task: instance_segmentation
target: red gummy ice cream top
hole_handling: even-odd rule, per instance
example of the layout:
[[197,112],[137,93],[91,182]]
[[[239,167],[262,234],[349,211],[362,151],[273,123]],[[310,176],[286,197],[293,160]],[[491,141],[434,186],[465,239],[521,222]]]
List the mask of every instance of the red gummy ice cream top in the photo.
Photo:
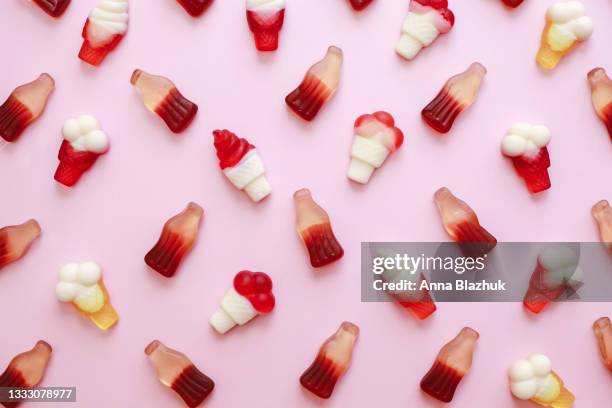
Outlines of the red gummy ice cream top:
[[448,0],[412,0],[421,5],[426,7],[430,7],[437,10],[444,19],[449,23],[451,27],[454,25],[455,19],[453,12],[448,8]]
[[266,274],[262,272],[241,271],[234,277],[234,289],[241,295],[247,298],[253,306],[259,313],[264,314],[271,312],[275,305],[275,298],[272,292],[272,288],[273,286],[271,278]]
[[[393,138],[392,145],[388,145],[390,141],[384,139],[383,142],[390,151],[395,151],[403,144],[404,136],[401,130],[395,126],[395,122],[392,115],[383,111],[379,111],[372,114],[366,114],[359,116],[355,122],[354,126],[359,135],[361,132],[368,133],[379,130],[374,126],[370,129],[368,129],[367,125],[373,122],[378,122],[387,127],[393,133]],[[368,136],[366,133],[362,136]]]
[[223,169],[237,165],[246,154],[256,146],[251,145],[245,138],[239,138],[233,133],[227,130],[213,130],[214,140],[214,144],[217,152],[217,156],[219,160],[221,169]]

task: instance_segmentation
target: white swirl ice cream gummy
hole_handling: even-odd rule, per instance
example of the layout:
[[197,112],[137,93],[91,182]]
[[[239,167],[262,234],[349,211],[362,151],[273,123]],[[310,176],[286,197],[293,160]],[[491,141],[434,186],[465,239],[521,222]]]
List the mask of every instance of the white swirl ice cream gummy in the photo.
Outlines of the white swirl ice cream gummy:
[[109,53],[115,49],[127,32],[128,26],[128,0],[100,0],[98,4],[90,13],[83,29],[82,35],[84,40],[82,47],[79,53],[79,58],[85,62],[95,66],[100,65]]

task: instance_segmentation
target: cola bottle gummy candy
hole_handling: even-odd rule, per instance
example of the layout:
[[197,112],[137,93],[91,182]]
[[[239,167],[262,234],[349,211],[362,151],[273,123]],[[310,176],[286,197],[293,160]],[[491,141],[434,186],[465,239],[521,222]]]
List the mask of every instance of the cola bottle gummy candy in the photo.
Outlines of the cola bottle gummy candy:
[[597,114],[601,119],[607,128],[610,139],[612,142],[612,81],[608,76],[606,72],[603,68],[595,68],[588,73],[588,79],[592,92],[592,100],[594,108]]
[[602,317],[595,321],[593,325],[593,329],[598,343],[599,349],[603,363],[608,369],[612,371],[612,323],[609,317]]
[[391,290],[387,289],[386,292],[403,307],[409,310],[416,317],[420,320],[424,320],[433,314],[437,309],[434,301],[428,289],[420,289],[423,281],[427,281],[423,273],[414,273],[406,269],[390,269],[386,268],[381,275],[381,277],[385,283],[399,285],[405,282],[414,282],[416,290]]
[[351,160],[348,172],[348,178],[359,183],[366,184],[369,180],[374,170],[381,167],[389,155],[399,149],[403,143],[404,139],[403,133],[395,125],[394,118],[387,112],[379,111],[372,114],[361,115],[356,121],[354,127],[355,134],[351,151]]
[[78,56],[82,60],[87,63],[94,66],[99,66],[104,60],[108,54],[116,48],[126,34],[128,26],[128,0],[100,0],[97,5],[90,13],[82,31],[82,36],[84,40]]
[[268,314],[274,309],[275,303],[275,298],[272,291],[273,285],[271,278],[266,274],[262,272],[240,271],[234,278],[232,287],[228,291],[223,298],[219,307],[215,312],[210,319],[210,323],[219,334],[224,334],[237,325],[241,326],[247,323],[260,314]]
[[63,140],[58,154],[59,164],[54,177],[56,181],[68,187],[74,186],[80,179],[82,175],[92,167],[100,156],[106,154],[110,147],[109,139],[105,133],[100,129],[100,125],[97,119],[90,115],[83,115],[76,119],[70,119],[66,121],[62,129]]
[[511,159],[514,167],[519,176],[524,179],[529,191],[534,194],[547,190],[551,187],[551,183],[548,170],[551,164],[547,146],[550,142],[551,136],[549,129],[541,125],[534,125],[524,122],[518,122],[513,125],[504,138],[502,142],[502,153]]
[[56,287],[56,297],[63,302],[69,302],[83,315],[87,317],[99,328],[104,331],[116,324],[119,318],[117,313],[110,302],[110,296],[103,280],[101,267],[95,262],[88,261],[81,263],[68,263],[59,271],[59,281]]
[[182,212],[172,217],[165,223],[158,241],[155,245],[146,255],[144,259],[147,265],[165,277],[170,277],[174,276],[183,259],[192,249],[196,241],[200,224],[204,214],[202,207],[191,201]]
[[350,364],[355,344],[359,335],[359,327],[353,323],[344,321],[333,335],[325,341],[319,350],[317,355],[313,362],[300,377],[300,382],[303,387],[317,396],[326,399],[330,398],[337,382],[347,370]]
[[459,383],[468,372],[471,367],[473,355],[477,341],[479,337],[479,333],[471,328],[465,326],[454,339],[442,347],[436,358],[435,362],[431,368],[421,381],[420,386],[422,390],[431,396],[443,402],[450,402],[453,398]]
[[555,68],[563,57],[567,55],[575,48],[578,43],[586,40],[593,33],[593,23],[591,19],[585,15],[585,10],[584,5],[579,1],[571,0],[558,2],[549,7],[546,18],[546,24],[541,37],[541,45],[536,57],[537,62],[542,68],[550,70]]
[[502,0],[505,5],[512,8],[515,8],[521,5],[522,4],[524,0]]
[[214,139],[214,143],[218,158],[220,167],[223,172],[236,188],[243,191],[255,202],[261,201],[271,193],[272,189],[265,175],[266,170],[257,149],[244,138],[239,138],[233,133],[227,130],[213,130]]
[[0,268],[5,266],[22,258],[26,254],[33,242],[40,236],[41,232],[40,226],[36,220],[31,219],[19,225],[9,226],[0,229]]
[[476,98],[482,82],[487,71],[485,67],[479,63],[473,63],[467,70],[460,74],[454,76],[449,79],[437,95],[421,112],[423,120],[432,128],[441,133],[445,133],[449,132],[458,116],[473,104]]
[[371,4],[373,0],[349,0],[351,5],[356,11],[360,11],[363,10]]
[[575,397],[565,386],[561,378],[552,369],[552,364],[550,359],[546,355],[540,354],[533,354],[527,358],[518,360],[513,363],[509,371],[510,389],[512,394],[517,398],[521,400],[529,400],[541,406],[555,408],[571,408],[574,403]]
[[175,133],[179,133],[185,130],[193,120],[198,110],[198,106],[183,96],[172,81],[165,77],[149,74],[139,69],[133,72],[130,83],[138,89],[145,105],[150,111],[155,113],[162,118],[171,131]]
[[246,0],[246,13],[248,25],[254,36],[256,48],[260,51],[273,51],[278,48],[279,34],[284,22],[286,0]]
[[27,127],[42,114],[46,106],[49,96],[54,89],[55,85],[54,79],[48,74],[43,73],[34,81],[20,86],[15,89],[0,108],[0,135],[6,142],[15,142]]
[[193,17],[198,17],[203,14],[212,3],[213,0],[177,0],[180,5]]
[[601,200],[593,206],[592,210],[592,214],[595,219],[598,223],[601,241],[612,252],[612,208],[607,200]]
[[537,263],[530,280],[528,290],[524,297],[523,303],[525,308],[533,313],[538,314],[550,303],[555,301],[561,298],[561,296],[570,294],[582,285],[581,281],[582,273],[578,265],[578,258],[575,252],[571,248],[561,245],[556,245],[544,249],[538,256]]
[[297,230],[307,249],[309,254],[311,265],[316,268],[324,266],[333,262],[339,259],[344,255],[344,251],[333,232],[330,219],[326,211],[317,204],[312,198],[311,193],[308,189],[301,189],[294,193],[293,197],[296,209],[296,218]]
[[175,391],[183,400],[188,407],[197,407],[204,401],[213,390],[215,386],[213,380],[199,370],[185,354],[166,346],[158,340],[153,340],[145,349],[145,353],[155,368],[159,379],[161,383]]
[[71,0],[33,0],[35,4],[36,4],[49,15],[55,18],[57,18],[61,16],[70,4]]
[[396,48],[396,52],[402,57],[408,60],[415,58],[422,48],[426,47],[432,44],[439,35],[448,33],[452,28],[455,22],[455,18],[453,12],[448,8],[448,0],[411,0],[409,8],[409,12],[403,23],[401,36]]
[[321,108],[333,95],[339,86],[342,62],[343,58],[342,50],[334,45],[328,48],[325,58],[310,67],[300,85],[292,92],[287,96],[285,100],[288,106],[298,115],[307,121],[312,121],[316,116]]
[[476,213],[464,202],[453,195],[449,189],[443,187],[434,194],[434,199],[439,211],[445,229],[454,241],[458,243],[461,249],[466,256],[479,257],[491,251],[496,246],[497,242],[496,238],[488,232],[485,228],[481,226]]
[[[39,340],[31,350],[19,354],[13,358],[4,372],[0,376],[0,387],[15,388],[32,388],[39,384],[44,375],[50,358],[52,353],[52,347],[45,341]],[[21,404],[21,402],[5,402],[0,402],[0,405],[8,408],[15,408]]]

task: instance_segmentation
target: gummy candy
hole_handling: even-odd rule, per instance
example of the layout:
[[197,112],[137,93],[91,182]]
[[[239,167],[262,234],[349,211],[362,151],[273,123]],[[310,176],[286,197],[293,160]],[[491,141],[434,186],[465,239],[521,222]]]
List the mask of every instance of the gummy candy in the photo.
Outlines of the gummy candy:
[[311,193],[308,189],[302,189],[295,192],[293,196],[296,209],[296,218],[297,230],[309,253],[311,265],[316,268],[324,266],[333,262],[339,259],[344,255],[344,251],[333,232],[330,219],[326,211],[317,204],[312,198]]
[[505,5],[512,8],[515,8],[521,5],[522,4],[524,0],[502,0]]
[[82,175],[92,167],[100,156],[108,152],[110,144],[107,135],[100,129],[100,125],[98,121],[95,117],[88,115],[83,115],[76,119],[70,119],[65,122],[62,131],[63,139],[58,156],[60,163],[57,169],[54,177],[56,181],[68,187],[72,187],[78,182]]
[[611,142],[612,140],[612,81],[608,76],[606,72],[603,68],[595,68],[588,73],[588,79],[592,92],[592,100],[594,108],[597,114],[606,125]]
[[542,68],[550,70],[554,69],[563,57],[569,54],[579,42],[585,41],[593,32],[593,23],[591,19],[585,15],[585,10],[584,5],[579,1],[572,0],[558,2],[549,7],[546,18],[546,24],[541,37],[541,45],[536,57],[537,62]]
[[[45,341],[39,340],[31,350],[19,354],[13,358],[6,369],[0,376],[0,387],[15,388],[32,388],[39,384],[44,375],[50,358],[52,353],[52,347]],[[0,405],[9,408],[16,408],[21,402],[0,402]]]
[[188,407],[197,407],[204,401],[213,390],[215,386],[213,380],[200,371],[185,354],[166,346],[158,340],[153,340],[145,349],[145,353],[155,367],[159,379],[162,384],[172,389],[181,397]]
[[243,138],[239,138],[233,133],[227,130],[213,130],[214,139],[214,143],[219,161],[220,167],[225,175],[237,189],[245,191],[252,201],[259,202],[270,194],[272,190],[265,174],[265,168],[263,163],[256,148]]
[[172,132],[179,133],[185,130],[193,120],[198,110],[198,106],[183,96],[172,81],[165,77],[149,74],[137,68],[133,73],[131,79],[131,84],[135,86],[139,91],[145,105],[150,111],[155,113],[161,117]]
[[312,121],[316,116],[322,107],[333,95],[339,86],[341,69],[343,57],[342,50],[334,46],[330,46],[327,51],[326,56],[320,61],[310,67],[300,85],[292,92],[287,96],[285,100],[287,104],[294,112],[305,120]]
[[40,226],[36,220],[32,219],[20,225],[8,226],[0,229],[0,268],[5,266],[22,258],[26,254],[33,242],[40,236],[41,232]]
[[596,220],[599,226],[601,240],[608,249],[612,251],[612,208],[607,200],[602,200],[595,204],[592,209],[592,215]]
[[374,170],[381,167],[388,156],[401,147],[404,139],[403,133],[395,125],[394,118],[387,112],[380,111],[373,114],[362,115],[355,121],[355,134],[351,152],[351,160],[348,172],[348,178],[359,183],[366,184],[369,180]]
[[422,111],[422,118],[433,129],[441,133],[448,133],[459,115],[473,104],[475,100],[483,79],[487,72],[485,67],[479,63],[473,63],[467,70],[460,74],[454,76],[449,79],[437,95]]
[[402,57],[408,60],[415,58],[422,48],[426,47],[432,44],[439,35],[448,33],[453,27],[455,20],[453,12],[448,8],[448,0],[411,0],[409,8],[409,12],[403,23],[401,36],[396,48],[396,52]]
[[68,263],[59,271],[59,282],[56,286],[56,295],[58,299],[63,302],[71,302],[74,307],[82,314],[90,319],[99,328],[105,331],[114,325],[119,319],[117,313],[111,304],[109,294],[103,280],[102,271],[100,267],[97,263],[88,261],[81,263]]
[[326,399],[330,398],[337,382],[347,370],[351,361],[355,343],[359,335],[359,327],[353,323],[344,321],[340,326],[338,330],[322,344],[314,361],[305,371],[300,378],[300,382],[303,387],[317,396]]
[[203,14],[212,3],[213,0],[177,0],[180,5],[193,17],[198,17]]
[[534,125],[524,122],[518,122],[513,125],[504,138],[502,142],[502,151],[504,155],[510,158],[519,176],[524,179],[529,191],[534,194],[547,190],[552,186],[548,172],[551,163],[547,146],[551,139],[551,135],[549,129],[542,125]]
[[372,2],[374,0],[349,0],[352,6],[356,11],[360,11],[364,9],[369,6]]
[[70,4],[71,0],[33,0],[35,4],[36,4],[44,11],[49,15],[55,18],[57,18],[61,16]]
[[210,319],[210,323],[219,334],[224,334],[237,325],[242,326],[260,314],[268,314],[274,309],[275,303],[275,298],[272,291],[273,284],[271,278],[266,274],[262,272],[241,271],[234,278],[232,288],[229,289],[223,298],[219,307],[215,312]]
[[[415,290],[387,290],[388,293],[403,307],[411,311],[413,315],[420,320],[424,320],[434,313],[437,309],[434,301],[428,289],[417,289]],[[391,284],[400,284],[403,282],[415,282],[416,288],[421,288],[422,281],[427,281],[423,273],[413,273],[406,269],[385,269],[381,276],[384,281]]]
[[540,354],[534,354],[525,359],[521,359],[514,362],[510,368],[509,375],[511,393],[517,398],[523,400],[530,400],[541,406],[555,408],[572,408],[575,399],[574,395],[566,389],[562,380],[551,368],[552,365],[550,360],[546,355]]
[[278,47],[279,34],[283,25],[285,13],[285,0],[246,0],[246,9],[247,21],[250,29],[254,35],[256,47],[259,51],[275,51]]
[[581,269],[578,266],[578,258],[575,252],[571,248],[561,245],[555,245],[545,249],[538,255],[537,264],[529,282],[529,287],[523,301],[524,307],[530,311],[537,314],[541,312],[549,303],[558,300],[561,296],[570,294],[582,285],[581,281],[582,275]]
[[478,332],[471,328],[465,326],[454,339],[442,347],[436,358],[435,362],[431,368],[421,381],[420,386],[422,390],[431,396],[443,402],[449,402],[453,399],[456,389],[460,382],[470,369],[472,364],[473,353],[479,336]]
[[453,195],[449,189],[444,187],[435,192],[434,199],[439,211],[445,229],[454,241],[458,243],[463,252],[467,255],[476,257],[481,256],[491,251],[496,246],[497,242],[496,238],[480,225],[477,215],[466,203]]
[[182,212],[172,217],[165,223],[159,239],[155,246],[147,253],[144,259],[147,265],[165,277],[170,277],[174,276],[184,257],[190,252],[194,245],[197,237],[201,220],[204,214],[203,208],[194,202],[190,202]]
[[83,29],[82,34],[84,41],[79,53],[79,58],[85,62],[94,66],[99,66],[110,52],[114,50],[126,34],[128,26],[128,0],[100,0],[97,6],[90,13]]
[[603,363],[608,369],[612,371],[612,323],[609,317],[603,317],[595,321],[593,325],[593,329],[598,343]]
[[34,81],[20,86],[15,89],[0,108],[0,137],[9,142],[15,142],[26,128],[43,113],[50,93],[54,90],[55,84],[54,80],[49,74],[43,73]]

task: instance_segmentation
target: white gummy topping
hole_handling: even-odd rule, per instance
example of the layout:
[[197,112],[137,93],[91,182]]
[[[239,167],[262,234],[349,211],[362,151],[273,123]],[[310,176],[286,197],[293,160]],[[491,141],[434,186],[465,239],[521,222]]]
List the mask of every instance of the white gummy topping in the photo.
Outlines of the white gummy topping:
[[285,0],[247,0],[246,5],[247,9],[251,11],[260,11],[277,10],[281,10],[285,8],[286,2]]
[[528,153],[532,154],[536,152],[541,148],[545,146],[550,142],[551,136],[549,129],[542,125],[534,125],[524,122],[518,122],[513,125],[504,138],[502,142],[502,150],[505,155],[512,157],[517,157]]
[[431,12],[424,14],[418,14],[413,12],[409,12],[403,24],[402,31],[403,35],[408,35],[419,41],[424,46],[430,45],[440,34],[434,23],[434,19],[438,16],[436,12]]
[[585,9],[583,4],[580,1],[573,0],[569,1],[564,1],[556,3],[549,8],[547,14],[549,19],[554,22],[563,33],[574,39],[584,40],[592,34],[593,30],[593,23],[591,19],[585,15]]
[[534,354],[527,358],[519,360],[513,363],[509,370],[510,384],[511,391],[514,396],[522,400],[528,400],[537,396],[540,391],[546,389],[551,380],[551,362],[549,358],[542,354]]
[[553,288],[565,282],[572,281],[578,282],[582,280],[582,272],[578,264],[579,259],[574,250],[564,245],[556,245],[547,248],[541,252],[538,258],[539,263],[549,272],[544,277],[544,282],[548,287]]
[[64,124],[62,131],[64,139],[70,142],[71,146],[76,150],[81,151],[86,151],[101,154],[107,151],[109,146],[109,140],[106,134],[100,130],[100,125],[97,119],[90,115],[83,115],[76,119],[68,119]]
[[225,333],[237,324],[239,325],[243,325],[258,315],[258,314],[248,299],[241,295],[232,287],[228,291],[221,302],[221,306],[213,315],[210,320],[210,324],[221,334]]
[[265,167],[256,149],[251,149],[241,160],[239,163],[232,167],[229,167],[223,170],[223,171],[226,176],[234,185],[236,187],[241,190],[243,189],[254,180],[265,173]]
[[372,139],[357,135],[355,134],[351,152],[351,157],[361,160],[376,168],[381,167],[390,152],[386,147],[377,141]]
[[[95,8],[90,12],[89,17],[90,23],[103,27],[112,36],[119,34],[122,35],[126,33],[128,26],[128,0],[101,0]],[[97,37],[100,33],[97,31],[90,30],[89,34]],[[102,41],[109,38],[95,38],[95,40]]]
[[67,264],[60,270],[59,277],[59,282],[56,287],[56,295],[59,300],[63,302],[69,302],[74,301],[77,297],[85,295],[91,290],[95,288],[102,276],[102,272],[100,266],[93,262],[85,262],[81,263],[71,263]]

